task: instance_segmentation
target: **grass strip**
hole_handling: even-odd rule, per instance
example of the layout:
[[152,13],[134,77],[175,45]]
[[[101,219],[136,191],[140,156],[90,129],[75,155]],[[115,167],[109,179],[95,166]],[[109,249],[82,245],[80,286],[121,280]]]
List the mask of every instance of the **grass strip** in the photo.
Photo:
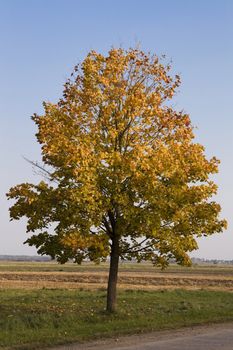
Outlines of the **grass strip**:
[[0,315],[0,349],[36,349],[61,344],[65,344],[93,339],[166,329],[171,329],[198,324],[220,322],[233,320],[233,293],[225,292],[205,291],[165,290],[149,292],[143,291],[120,291],[118,297],[118,312],[113,315],[106,314],[105,309],[106,291],[56,290],[42,289],[40,290],[0,290]]

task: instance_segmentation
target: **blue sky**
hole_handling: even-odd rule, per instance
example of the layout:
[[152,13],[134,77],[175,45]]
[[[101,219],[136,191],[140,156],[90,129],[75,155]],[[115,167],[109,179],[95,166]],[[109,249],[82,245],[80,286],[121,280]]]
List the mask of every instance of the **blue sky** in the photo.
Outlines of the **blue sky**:
[[232,208],[233,188],[232,184],[233,164],[233,121],[232,108],[233,90],[232,86],[233,76],[233,0],[227,0],[75,0],[0,0],[0,147],[1,176],[0,187],[0,254],[33,254],[35,250],[21,244],[27,237],[25,230],[25,221],[17,222],[9,222],[8,208],[10,204],[6,201],[5,194],[12,185],[27,181],[39,182],[39,178],[33,172],[30,166],[24,161],[22,156],[35,160],[40,158],[40,150],[34,136],[36,130],[30,118],[34,112],[42,113],[42,100],[56,102],[61,95],[64,82],[69,76],[75,64],[81,61],[92,48],[105,54],[111,46],[134,46],[140,42],[142,49],[165,55],[173,61],[173,72],[181,74],[182,84],[174,102],[177,109],[183,109],[190,114],[193,123],[196,127],[197,141],[204,145],[208,156],[216,155],[221,161],[220,171],[215,180],[219,186],[219,193],[217,197],[223,208],[222,215],[229,221],[229,227],[226,233],[199,240],[200,249],[192,255],[207,258],[233,259],[233,231]]

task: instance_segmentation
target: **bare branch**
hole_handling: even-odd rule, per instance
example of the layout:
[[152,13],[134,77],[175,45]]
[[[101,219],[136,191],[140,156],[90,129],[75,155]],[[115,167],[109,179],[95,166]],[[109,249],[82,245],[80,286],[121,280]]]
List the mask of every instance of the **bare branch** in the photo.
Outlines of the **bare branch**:
[[53,182],[53,181],[57,183],[59,183],[59,182],[54,176],[51,172],[50,172],[37,162],[32,161],[23,156],[23,159],[27,161],[29,163],[34,167],[40,170],[42,172],[37,174],[44,176],[48,181]]

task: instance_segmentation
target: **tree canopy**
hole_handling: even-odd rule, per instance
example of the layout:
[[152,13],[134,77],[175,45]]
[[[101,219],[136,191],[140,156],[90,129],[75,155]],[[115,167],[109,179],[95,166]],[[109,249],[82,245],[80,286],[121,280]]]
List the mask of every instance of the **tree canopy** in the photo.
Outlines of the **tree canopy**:
[[119,258],[125,259],[148,260],[157,265],[166,266],[171,258],[182,264],[189,264],[188,252],[197,249],[196,238],[222,231],[226,226],[226,221],[219,219],[220,207],[211,197],[216,194],[217,185],[210,179],[210,175],[217,172],[219,161],[214,157],[208,160],[204,153],[204,147],[194,141],[193,127],[188,114],[174,109],[170,102],[180,83],[180,76],[170,74],[170,65],[165,64],[155,55],[145,53],[138,49],[111,49],[106,57],[92,50],[80,65],[76,66],[70,79],[65,83],[63,96],[56,104],[44,103],[44,114],[40,116],[35,114],[32,118],[38,128],[37,139],[41,146],[43,165],[39,166],[46,177],[39,184],[23,183],[10,189],[7,197],[16,200],[10,209],[10,217],[17,220],[24,216],[27,218],[27,232],[32,233],[26,242],[37,247],[39,254],[47,254],[63,263],[71,258],[78,263],[87,258],[97,262],[111,256],[109,284],[108,294],[109,298],[108,307],[110,311],[115,309],[115,293]]

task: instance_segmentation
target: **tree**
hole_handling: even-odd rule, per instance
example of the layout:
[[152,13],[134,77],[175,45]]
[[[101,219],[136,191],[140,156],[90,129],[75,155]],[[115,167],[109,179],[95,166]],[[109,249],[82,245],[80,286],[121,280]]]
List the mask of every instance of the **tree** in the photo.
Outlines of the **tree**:
[[210,198],[217,192],[217,187],[209,176],[217,172],[219,161],[214,157],[209,160],[205,157],[203,146],[194,142],[193,128],[188,115],[171,107],[170,101],[180,83],[179,75],[174,77],[170,74],[170,66],[161,63],[156,55],[147,54],[137,49],[111,49],[106,57],[101,54],[91,51],[80,65],[76,66],[71,77],[65,84],[63,96],[57,104],[44,103],[44,115],[31,117],[38,127],[37,140],[41,144],[43,165],[35,164],[45,173],[45,180],[36,185],[28,183],[24,183],[11,188],[7,196],[16,202],[10,209],[10,217],[17,220],[24,216],[27,218],[27,232],[33,233],[26,243],[37,248],[39,254],[47,254],[62,263],[71,258],[78,263],[87,258],[97,262],[106,259],[110,254],[110,263],[107,298],[107,310],[111,312],[116,309],[116,291],[119,259],[151,260],[154,265],[167,266],[171,257],[181,264],[190,264],[188,253],[197,248],[196,238],[222,231],[226,226],[226,221],[219,219],[220,206]]

